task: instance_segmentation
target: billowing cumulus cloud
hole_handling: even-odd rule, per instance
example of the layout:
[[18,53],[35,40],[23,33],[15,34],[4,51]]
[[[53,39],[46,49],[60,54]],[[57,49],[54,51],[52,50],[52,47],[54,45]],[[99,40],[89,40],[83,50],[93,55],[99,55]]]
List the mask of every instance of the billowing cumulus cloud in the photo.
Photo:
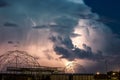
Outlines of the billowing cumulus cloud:
[[[58,36],[63,35],[64,38],[67,39],[67,36],[70,40],[69,36],[79,36],[72,33],[74,29],[75,25],[77,25],[77,20],[82,16],[79,16],[79,11],[83,16],[85,12],[86,13],[91,14],[90,9],[86,6],[82,4],[77,4],[73,2],[65,0],[58,0],[60,1],[52,0],[34,0],[36,1],[30,0],[25,0],[17,1],[13,0],[9,1],[10,0],[5,0],[6,4],[7,3],[11,5],[9,7],[1,8],[0,11],[0,20],[1,18],[0,25],[0,37],[1,51],[3,52],[7,50],[15,50],[13,49],[27,50],[30,54],[39,56],[41,60],[40,59],[40,64],[47,65],[48,61],[50,63],[56,62],[53,65],[59,64],[59,62],[54,60],[59,60],[59,55],[55,54],[56,53],[53,48],[54,48],[54,42],[53,42],[49,39],[53,36],[57,37]],[[66,39],[66,42],[62,43],[61,42],[61,46],[63,44],[69,45],[69,43],[65,43],[68,41]],[[20,26],[16,28],[17,25],[19,25]],[[18,41],[19,43],[19,44],[17,43]],[[17,45],[17,49],[16,47]]]
[[[85,63],[83,62],[87,62],[98,63],[95,65],[99,65],[99,63],[102,63],[103,59],[109,56],[108,59],[112,55],[114,51],[119,52],[118,47],[120,46],[116,46],[119,42],[119,38],[117,38],[107,26],[100,22],[97,21],[99,21],[99,17],[96,13],[92,13],[90,7],[86,6],[82,0],[18,0],[5,0],[3,1],[11,6],[8,7],[0,8],[0,42],[1,46],[0,47],[2,52],[6,51],[5,47],[6,48],[10,50],[16,49],[29,51],[28,52],[31,54],[40,57],[40,64],[43,65],[50,65],[47,63],[51,63],[51,66],[64,66],[65,63],[66,65],[66,61],[69,61],[82,60],[81,65]],[[114,46],[114,48],[110,47],[107,46]],[[90,64],[88,65],[84,65],[87,66],[91,66]],[[94,69],[88,69],[92,71]],[[111,49],[111,52],[108,50]],[[2,5],[1,3],[0,6]]]

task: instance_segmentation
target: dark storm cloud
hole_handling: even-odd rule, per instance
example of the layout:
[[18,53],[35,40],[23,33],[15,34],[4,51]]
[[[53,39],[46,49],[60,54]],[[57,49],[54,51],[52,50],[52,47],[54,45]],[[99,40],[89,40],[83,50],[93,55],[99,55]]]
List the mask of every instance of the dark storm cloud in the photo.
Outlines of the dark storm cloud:
[[14,23],[8,22],[4,23],[4,26],[7,27],[18,27],[18,25]]
[[[92,51],[91,47],[90,47],[85,44],[83,44],[84,49],[82,49],[75,47],[72,43],[72,42],[68,36],[66,39],[62,39],[62,37],[51,37],[50,39],[57,44],[54,46],[54,50],[55,50],[57,54],[62,55],[61,58],[67,58],[69,60],[73,60],[77,58],[77,59],[81,58],[79,59],[87,59],[94,60],[98,61],[103,59],[104,57],[101,51],[99,51],[96,53],[92,52]],[[58,45],[61,44],[63,45]]]
[[104,57],[101,53],[94,53],[88,50],[87,51],[83,49],[77,48],[72,49],[74,50],[63,48],[65,47],[60,47],[58,46],[53,49],[58,53],[56,54],[62,55],[61,58],[66,58],[71,61],[75,59],[86,59],[91,60],[100,61],[105,58]]
[[[8,7],[0,10],[0,15],[4,18],[2,22],[1,21],[1,25],[4,20],[7,22],[9,21],[13,22],[15,21],[20,26],[22,31],[24,35],[28,34],[31,27],[35,29],[38,29],[49,28],[51,32],[56,32],[61,35],[66,35],[68,36],[73,33],[71,32],[75,29],[74,28],[78,21],[77,21],[80,17],[78,19],[77,14],[73,14],[74,12],[79,13],[82,15],[84,15],[84,13],[89,14],[93,14],[91,13],[90,13],[90,9],[86,6],[83,4],[78,4],[65,0],[33,0],[19,0],[21,1],[15,0],[6,0],[4,1],[12,6],[10,6]],[[4,26],[9,27],[13,27],[17,26],[16,24],[12,23],[5,23]],[[58,25],[49,25],[48,27],[45,25],[52,22],[54,22]],[[22,36],[22,34],[18,32],[17,34]],[[33,23],[35,23],[37,24],[33,26]],[[14,33],[10,33],[11,35]],[[7,37],[7,36],[8,35],[4,36]],[[9,34],[8,32],[7,34]],[[5,32],[4,33],[5,35]],[[13,38],[14,40],[14,37]]]
[[[65,37],[65,38],[62,38],[61,36],[58,36],[56,37],[56,36],[52,36],[50,38],[51,41],[53,41],[55,43],[55,46],[57,47],[57,45],[61,46],[60,45],[64,45],[64,46],[67,46],[67,48],[72,49],[74,47],[71,40],[70,37]],[[61,44],[59,45],[59,44]]]
[[71,36],[71,37],[75,37],[82,36],[81,34],[72,33]]
[[[22,29],[22,35],[20,30],[20,33],[16,28],[15,31],[11,30],[4,30],[6,31],[1,33],[4,34],[5,34],[3,39],[6,39],[1,41],[0,42],[2,43],[7,40],[21,40],[24,42],[25,39],[26,41],[25,36],[26,38],[28,33],[29,35],[29,30],[31,30],[31,28],[36,29],[50,29],[50,32],[53,33],[53,34],[50,34],[50,38],[53,42],[55,46],[54,47],[54,48],[57,54],[58,50],[59,52],[58,47],[59,49],[58,45],[63,45],[67,48],[68,48],[69,53],[74,47],[73,43],[72,45],[72,39],[71,41],[70,36],[75,36],[73,37],[80,36],[79,34],[73,34],[74,29],[75,27],[78,23],[79,18],[81,18],[85,17],[93,19],[97,17],[92,15],[94,15],[95,14],[91,13],[90,8],[83,4],[77,4],[70,1],[64,0],[29,0],[29,2],[26,0],[22,0],[18,1],[12,0],[11,1],[7,0],[5,1],[10,4],[12,5],[8,8],[6,8],[0,12],[5,18],[5,21],[11,20],[12,21],[17,21],[15,22],[19,24],[21,31]],[[77,58],[77,54],[80,57],[79,53],[85,53],[85,52],[77,48],[76,47],[76,51],[71,51],[76,54],[74,58],[73,56],[74,59]],[[14,23],[5,23],[4,26],[9,27],[17,27],[18,25]],[[33,35],[30,35],[35,37],[31,39],[35,42],[36,42],[36,38],[37,40],[39,36]],[[51,22],[53,22],[57,25],[50,25]],[[54,37],[53,38],[54,33],[54,32],[58,34]],[[87,57],[86,53],[85,55],[80,58],[84,57]],[[56,44],[59,40],[60,44]],[[59,53],[63,55],[66,53]],[[63,48],[63,47],[61,49],[65,50]],[[1,37],[3,37],[2,34]],[[7,19],[6,17],[7,15]],[[57,40],[56,38],[57,36]],[[72,56],[70,57],[72,58]],[[32,25],[29,25],[30,24]],[[28,26],[25,26],[26,25]]]
[[3,0],[0,0],[0,8],[6,7],[10,5],[9,4]]
[[42,26],[34,26],[31,28],[38,29],[42,29],[49,28],[45,25],[40,25]]
[[13,44],[15,42],[11,41],[8,41],[8,44]]

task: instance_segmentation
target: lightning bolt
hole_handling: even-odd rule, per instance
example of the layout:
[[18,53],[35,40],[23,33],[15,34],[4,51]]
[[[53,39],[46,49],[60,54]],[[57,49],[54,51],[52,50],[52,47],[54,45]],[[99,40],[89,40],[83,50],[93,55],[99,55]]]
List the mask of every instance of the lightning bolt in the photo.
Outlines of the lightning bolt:
[[37,26],[36,22],[30,17],[27,15],[26,14],[28,21],[29,19],[32,24],[32,26]]
[[36,26],[37,25],[35,21],[31,18],[30,19],[31,23],[32,21],[32,26]]

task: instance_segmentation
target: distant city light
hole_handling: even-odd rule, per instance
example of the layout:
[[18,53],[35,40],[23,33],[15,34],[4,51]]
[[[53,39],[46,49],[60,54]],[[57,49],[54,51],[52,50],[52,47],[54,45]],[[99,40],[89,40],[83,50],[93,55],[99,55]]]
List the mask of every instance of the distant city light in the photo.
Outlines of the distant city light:
[[117,73],[113,72],[112,75],[115,75]]
[[99,73],[101,72],[96,72],[97,75],[101,74]]

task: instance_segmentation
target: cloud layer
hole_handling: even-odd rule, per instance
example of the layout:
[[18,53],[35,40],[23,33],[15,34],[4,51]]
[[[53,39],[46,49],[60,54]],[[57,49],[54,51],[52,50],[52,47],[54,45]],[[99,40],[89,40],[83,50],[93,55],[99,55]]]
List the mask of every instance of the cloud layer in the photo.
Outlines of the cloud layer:
[[[112,56],[116,57],[116,55],[119,55],[119,47],[118,43],[120,43],[120,41],[118,37],[116,37],[115,33],[114,35],[110,28],[101,22],[99,22],[99,16],[95,13],[91,12],[91,8],[84,4],[85,3],[81,0],[79,3],[79,0],[28,0],[22,0],[18,1],[14,0],[2,0],[0,4],[0,38],[1,50],[6,50],[2,49],[7,46],[10,49],[14,49],[13,44],[14,45],[16,45],[20,46],[16,49],[20,49],[29,51],[32,55],[36,55],[40,57],[41,61],[44,61],[40,63],[43,64],[45,60],[47,65],[48,63],[46,62],[52,61],[49,63],[56,62],[53,65],[57,64],[61,59],[65,59],[70,61],[79,60],[84,60],[91,61],[96,63],[97,62],[96,66],[100,65],[102,63],[103,59],[107,59],[109,60]],[[95,71],[93,67],[88,70]],[[114,58],[113,62],[116,61]],[[11,48],[11,44],[12,46],[13,48]],[[9,3],[9,6],[5,6],[8,5]]]

